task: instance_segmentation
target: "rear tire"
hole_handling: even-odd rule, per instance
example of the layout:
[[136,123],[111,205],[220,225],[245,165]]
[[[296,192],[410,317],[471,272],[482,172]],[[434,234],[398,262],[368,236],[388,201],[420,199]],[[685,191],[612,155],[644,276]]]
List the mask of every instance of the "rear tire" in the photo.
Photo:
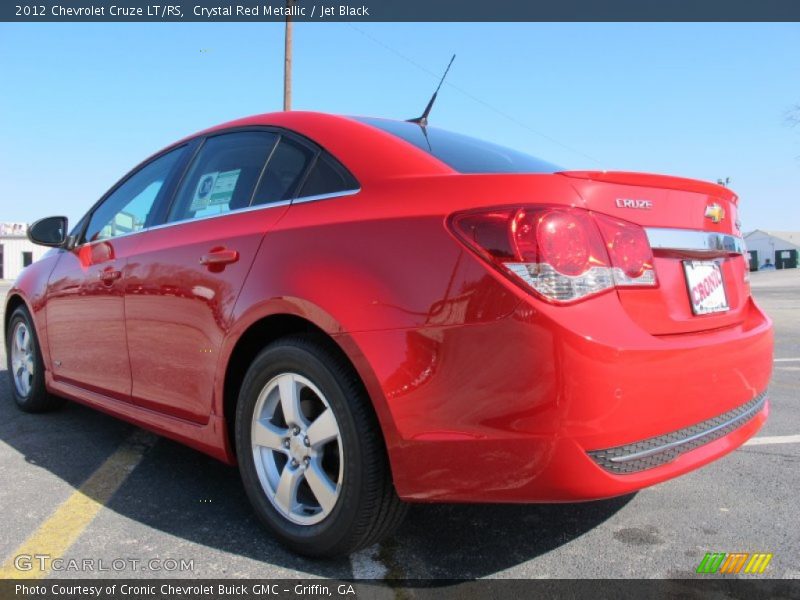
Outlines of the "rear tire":
[[298,335],[281,339],[269,345],[255,358],[246,375],[237,404],[235,435],[239,466],[245,489],[258,517],[286,545],[300,554],[317,557],[342,556],[380,541],[399,525],[406,513],[406,506],[396,495],[379,426],[366,391],[350,365],[321,340],[309,335]]
[[37,335],[28,310],[23,306],[18,306],[11,315],[6,333],[6,344],[7,366],[12,395],[17,406],[25,412],[38,413],[54,410],[64,405],[64,400],[48,393],[45,386],[44,365]]

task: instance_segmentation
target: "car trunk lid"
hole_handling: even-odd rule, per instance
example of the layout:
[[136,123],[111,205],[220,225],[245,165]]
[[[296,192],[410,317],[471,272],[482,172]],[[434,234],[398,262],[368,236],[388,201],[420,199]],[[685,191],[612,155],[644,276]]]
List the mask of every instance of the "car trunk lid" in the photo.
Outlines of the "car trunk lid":
[[[645,228],[653,250],[658,287],[652,288],[617,289],[617,295],[631,318],[652,335],[669,335],[691,333],[736,325],[744,321],[750,297],[747,266],[737,218],[737,196],[725,187],[697,180],[641,173],[576,171],[559,173],[568,178],[588,209],[640,225]],[[727,302],[727,308],[719,311],[722,294]],[[710,307],[720,312],[704,312]]]

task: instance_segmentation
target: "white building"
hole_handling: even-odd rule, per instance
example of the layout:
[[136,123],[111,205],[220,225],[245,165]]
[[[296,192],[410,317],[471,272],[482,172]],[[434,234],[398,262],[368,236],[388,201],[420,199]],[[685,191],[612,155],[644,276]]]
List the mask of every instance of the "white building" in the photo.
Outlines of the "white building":
[[758,229],[744,235],[750,259],[751,271],[762,267],[768,262],[778,268],[798,268],[798,254],[800,250],[800,232],[785,232],[769,230],[762,230]]
[[24,267],[39,259],[48,251],[47,247],[35,245],[28,240],[26,236],[27,225],[23,223],[16,223],[0,222],[0,280],[15,280]]

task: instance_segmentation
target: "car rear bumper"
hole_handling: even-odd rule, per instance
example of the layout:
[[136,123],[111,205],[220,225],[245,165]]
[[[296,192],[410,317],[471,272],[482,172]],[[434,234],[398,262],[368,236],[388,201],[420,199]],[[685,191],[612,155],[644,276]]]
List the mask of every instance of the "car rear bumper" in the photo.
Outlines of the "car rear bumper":
[[386,405],[384,423],[395,484],[403,499],[421,501],[516,502],[556,502],[590,500],[626,494],[696,469],[730,452],[755,434],[767,418],[769,406],[765,393],[772,369],[772,324],[751,300],[744,322],[733,327],[700,333],[657,337],[645,333],[627,317],[612,294],[570,307],[536,307],[523,303],[512,316],[495,322],[465,326],[352,334],[352,339],[374,371],[380,390],[370,389]]
[[712,442],[742,427],[765,409],[768,401],[765,391],[748,402],[727,412],[697,424],[666,434],[616,447],[587,452],[590,457],[605,470],[613,474],[624,475],[639,472],[666,464],[673,461],[680,455]]

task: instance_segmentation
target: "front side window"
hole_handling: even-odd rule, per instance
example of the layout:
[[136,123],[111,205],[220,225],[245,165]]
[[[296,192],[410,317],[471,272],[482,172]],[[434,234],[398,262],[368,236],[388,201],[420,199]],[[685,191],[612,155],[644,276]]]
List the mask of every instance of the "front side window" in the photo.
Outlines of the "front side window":
[[186,148],[182,147],[171,151],[150,162],[128,178],[97,207],[91,217],[83,240],[89,242],[107,239],[138,231],[144,228],[150,214],[171,171]]
[[169,213],[168,222],[218,215],[250,206],[255,188],[259,181],[265,163],[272,152],[278,139],[278,134],[262,131],[248,131],[217,135],[207,139],[198,153],[181,184]]

